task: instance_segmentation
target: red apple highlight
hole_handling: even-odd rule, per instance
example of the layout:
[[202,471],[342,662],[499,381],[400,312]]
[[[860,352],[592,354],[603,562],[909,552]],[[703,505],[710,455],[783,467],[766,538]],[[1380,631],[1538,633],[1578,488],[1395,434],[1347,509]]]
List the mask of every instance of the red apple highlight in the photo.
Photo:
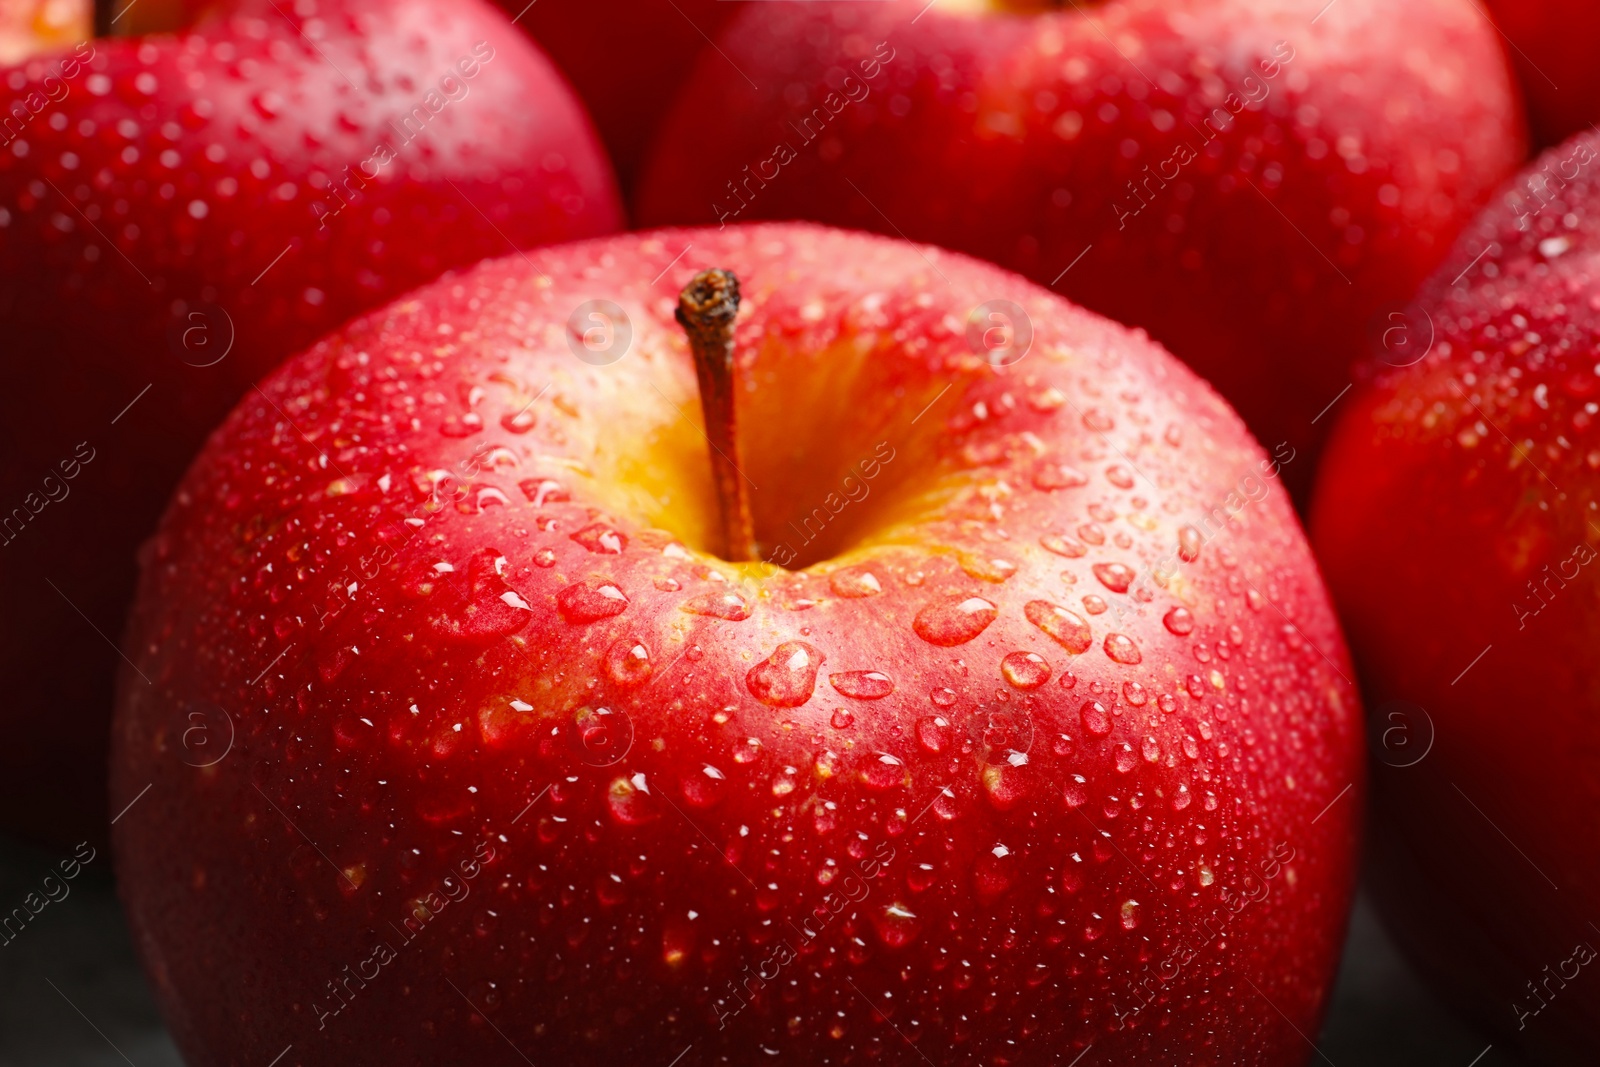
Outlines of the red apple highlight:
[[[1352,888],[1363,790],[1359,710],[1340,633],[1273,462],[1212,390],[1150,341],[999,269],[934,249],[798,224],[646,233],[527,253],[442,280],[354,323],[285,365],[237,408],[191,469],[149,547],[114,732],[115,847],[125,901],[168,1020],[189,1062],[561,1063],[629,1057],[909,1064],[929,1056],[1028,1062],[1305,1062],[1331,985]],[[744,487],[719,496],[707,429]],[[248,962],[238,981],[215,980],[222,960]]]
[[[935,242],[1010,267],[1120,321],[1141,326],[1218,387],[1264,443],[1312,455],[1327,424],[1317,418],[1343,392],[1373,317],[1412,294],[1474,211],[1523,159],[1523,138],[1511,77],[1496,32],[1471,0],[1423,0],[1402,5],[1346,0],[1322,10],[1297,0],[1142,0],[1104,4],[904,3],[766,3],[750,5],[699,62],[666,125],[636,197],[644,224],[804,218]],[[1287,468],[1290,486],[1308,487],[1314,460]]]
[[203,437],[254,380],[331,327],[451,268],[519,247],[609,232],[621,223],[612,178],[586,118],[548,63],[497,13],[479,0],[340,3],[263,5],[182,34],[90,41],[10,70],[9,110],[0,119],[0,323],[7,339],[9,381],[0,398],[0,667],[8,742],[0,754],[0,810],[7,826],[46,836],[105,832],[104,760],[117,642],[135,577],[134,553]]
[[1596,550],[1600,543],[1600,445],[1594,433],[1600,377],[1593,345],[1600,320],[1599,139],[1587,133],[1546,153],[1506,188],[1428,285],[1403,328],[1414,337],[1337,427],[1319,482],[1313,522],[1319,555],[1353,642],[1374,712],[1372,735],[1378,744],[1372,882],[1393,934],[1440,990],[1479,1023],[1551,1063],[1581,1063],[1593,1058],[1600,983],[1585,964],[1599,944],[1600,862],[1592,845],[1600,820],[1593,798],[1600,770],[1595,709]]

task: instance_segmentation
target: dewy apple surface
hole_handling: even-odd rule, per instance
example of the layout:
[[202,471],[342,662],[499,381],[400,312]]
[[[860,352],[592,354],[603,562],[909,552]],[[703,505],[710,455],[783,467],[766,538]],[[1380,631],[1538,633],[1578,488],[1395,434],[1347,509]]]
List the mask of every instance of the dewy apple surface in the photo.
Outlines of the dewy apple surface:
[[[115,728],[114,797],[150,792],[115,826],[118,872],[176,1038],[194,1062],[353,1059],[379,1044],[396,1063],[590,1061],[673,1049],[743,1060],[763,1047],[817,1060],[920,1063],[919,1048],[1121,1062],[1186,1057],[1201,1040],[1221,1059],[1298,1064],[1327,1004],[1354,879],[1365,751],[1340,635],[1285,493],[1276,484],[1201,546],[1182,527],[1267,459],[1215,393],[1151,342],[987,264],[900,242],[798,224],[636,234],[495,260],[362,318],[284,366],[238,407],[193,468],[151,545],[131,643],[148,686],[129,674]],[[735,404],[724,456],[748,481],[748,523],[731,540],[772,546],[883,441],[894,451],[866,495],[827,524],[828,554],[797,570],[719,557],[730,535],[713,470],[695,360],[674,312],[708,270],[737,279],[741,298],[716,393]],[[395,959],[319,1028],[304,982],[373,971],[373,922],[451,875],[462,852],[523,812],[517,839]],[[177,713],[202,700],[230,711],[233,751],[211,769],[188,765],[163,742]],[[571,348],[573,309],[605,301],[626,313],[632,342],[617,360],[587,361]],[[1024,313],[1032,339],[1018,360],[970,344],[971,312],[1002,299]],[[1089,606],[1129,598],[1135,565],[1177,548],[1183,565],[1117,617]],[[354,601],[319,626],[325,580],[367,558]],[[217,987],[208,959],[262,959],[257,981]],[[1168,958],[1184,943],[1182,961],[1145,981],[1139,966]],[[473,470],[443,497],[428,473]],[[1048,547],[1068,535],[1088,538],[1075,559]],[[419,532],[406,520],[437,503]]]
[[610,232],[622,224],[613,179],[586,117],[554,69],[503,16],[480,0],[304,0],[295,4],[247,0],[191,29],[145,37],[103,38],[41,54],[6,72],[0,122],[0,325],[6,338],[6,387],[0,394],[0,507],[16,508],[79,441],[89,441],[97,457],[71,485],[71,495],[31,517],[26,534],[0,544],[0,723],[9,741],[0,751],[0,820],[20,831],[68,841],[105,834],[104,733],[137,551],[176,480],[218,418],[282,358],[333,326],[451,268],[537,244]]

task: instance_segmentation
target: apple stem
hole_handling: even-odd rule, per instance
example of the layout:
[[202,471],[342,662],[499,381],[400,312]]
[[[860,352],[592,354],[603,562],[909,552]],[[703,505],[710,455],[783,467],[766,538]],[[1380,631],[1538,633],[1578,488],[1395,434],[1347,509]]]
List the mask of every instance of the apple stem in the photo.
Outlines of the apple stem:
[[747,480],[739,466],[735,396],[734,323],[740,303],[739,279],[730,271],[716,268],[699,272],[681,292],[675,317],[686,333],[695,362],[712,470],[720,507],[724,558],[734,563],[757,559]]

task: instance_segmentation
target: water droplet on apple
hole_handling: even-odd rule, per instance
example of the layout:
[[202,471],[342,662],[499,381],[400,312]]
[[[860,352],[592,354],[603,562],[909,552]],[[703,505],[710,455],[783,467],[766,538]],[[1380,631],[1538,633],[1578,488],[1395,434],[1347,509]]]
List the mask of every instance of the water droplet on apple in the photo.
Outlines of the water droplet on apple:
[[627,537],[604,523],[594,523],[580,529],[569,535],[572,540],[592,553],[619,555],[626,549]]
[[887,696],[894,692],[895,684],[889,676],[879,671],[853,671],[833,674],[829,676],[830,684],[844,696],[862,700],[876,700]]
[[1045,684],[1051,676],[1051,668],[1042,656],[1032,652],[1016,651],[1005,656],[1001,662],[1001,672],[1008,683],[1021,690],[1029,690],[1037,688]]
[[680,783],[680,789],[686,803],[697,809],[704,809],[712,807],[722,799],[725,789],[726,775],[713,765],[706,764],[697,772],[691,772],[684,775]]
[[818,669],[825,657],[811,645],[798,641],[789,641],[779,645],[768,659],[754,666],[746,675],[746,685],[751,694],[763,703],[777,707],[797,707],[807,702],[813,693]]
[[1080,718],[1086,731],[1093,736],[1104,736],[1110,733],[1112,726],[1112,721],[1108,711],[1104,705],[1097,701],[1092,700],[1084,703],[1080,710]]
[[930,754],[938,754],[944,750],[950,739],[951,726],[950,721],[941,716],[927,716],[918,720],[915,726],[915,732],[919,745]]
[[859,774],[860,781],[869,789],[875,791],[884,791],[908,784],[909,775],[902,761],[888,752],[878,752],[866,758],[861,767]]
[[749,603],[741,595],[731,592],[716,592],[699,595],[681,605],[681,610],[689,614],[722,619],[728,621],[743,621],[749,618],[751,613]]
[[1134,665],[1141,662],[1142,656],[1138,647],[1130,638],[1125,635],[1115,633],[1107,635],[1104,642],[1104,649],[1107,656],[1117,663],[1128,665]]
[[1122,904],[1120,910],[1120,919],[1122,927],[1126,930],[1134,930],[1140,923],[1140,906],[1138,902],[1130,899]]
[[613,818],[626,825],[637,825],[653,819],[656,813],[648,792],[649,788],[645,776],[641,773],[630,778],[622,776],[613,779],[607,790],[607,806]]
[[837,597],[854,599],[874,596],[882,592],[882,586],[878,578],[870,571],[860,567],[839,569],[831,574],[829,580],[830,588]]
[[542,507],[548,503],[566,502],[570,500],[570,494],[560,482],[548,479],[526,479],[519,482],[518,486],[531,504],[536,507]]
[[551,549],[543,549],[536,553],[533,559],[534,564],[541,568],[548,568],[554,566],[557,560],[556,554]]
[[879,910],[874,917],[874,925],[879,939],[887,948],[900,948],[914,940],[920,932],[920,924],[915,914],[904,903],[894,902]]
[[1096,563],[1092,569],[1097,579],[1109,590],[1115,593],[1126,593],[1135,577],[1135,572],[1124,564],[1115,562]]
[[1069,536],[1054,534],[1048,534],[1040,537],[1040,544],[1047,550],[1055,554],[1068,558],[1078,558],[1087,554],[1088,549],[1081,541]]
[[1092,634],[1088,622],[1072,611],[1043,600],[1035,600],[1026,604],[1024,611],[1028,620],[1072,654],[1076,655],[1087,651],[1092,643]]
[[914,632],[925,641],[943,647],[950,647],[968,642],[977,637],[997,617],[997,609],[994,604],[980,597],[954,597],[923,608],[916,617],[913,624]]
[[1063,795],[1066,804],[1069,809],[1075,809],[1082,806],[1088,800],[1087,781],[1082,775],[1073,774],[1069,776],[1064,786]]
[[1186,525],[1180,528],[1178,538],[1178,551],[1180,559],[1186,562],[1193,562],[1198,559],[1203,543],[1201,535],[1197,528],[1192,525]]
[[930,699],[937,707],[946,708],[953,706],[958,701],[958,695],[951,689],[944,687],[934,688],[930,693]]
[[557,607],[564,619],[570,623],[589,623],[620,614],[629,606],[629,599],[615,584],[605,579],[591,578],[565,587],[557,595]]
[[1085,486],[1089,481],[1088,476],[1070,465],[1049,461],[1041,463],[1034,468],[1031,480],[1035,488],[1044,491],[1054,491]]
[[852,713],[846,709],[840,708],[834,711],[830,718],[830,724],[833,728],[842,730],[851,727],[854,723],[854,717]]
[[1185,636],[1191,633],[1195,626],[1195,621],[1191,612],[1186,608],[1179,606],[1168,611],[1163,618],[1164,625],[1173,635]]
[[519,434],[527,433],[535,427],[537,421],[534,412],[527,407],[515,413],[509,412],[501,416],[500,423],[508,432]]
[[608,676],[613,683],[624,688],[633,688],[648,680],[653,670],[648,650],[642,643],[632,638],[624,638],[612,644],[605,657],[605,668]]

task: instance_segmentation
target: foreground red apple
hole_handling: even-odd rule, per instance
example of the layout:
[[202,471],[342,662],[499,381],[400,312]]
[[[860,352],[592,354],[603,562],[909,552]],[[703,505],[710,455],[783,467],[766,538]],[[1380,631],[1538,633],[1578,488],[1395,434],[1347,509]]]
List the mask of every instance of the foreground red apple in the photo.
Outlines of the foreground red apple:
[[1600,772],[1600,666],[1593,652],[1600,624],[1595,561],[1600,544],[1599,368],[1594,347],[1600,320],[1599,139],[1588,133],[1546,154],[1504,191],[1497,206],[1470,229],[1408,318],[1417,341],[1347,413],[1329,447],[1315,503],[1315,541],[1362,667],[1384,763],[1375,776],[1374,884],[1393,933],[1442,991],[1480,1023],[1553,1063],[1590,1063],[1600,1038],[1600,980],[1588,972],[1600,939]]
[[1284,441],[1305,459],[1285,471],[1291,486],[1309,484],[1321,413],[1342,393],[1375,315],[1410,296],[1472,213],[1522,159],[1522,136],[1509,74],[1495,31],[1470,0],[1343,0],[1319,12],[1301,0],[1136,0],[1104,4],[935,4],[907,0],[891,3],[753,3],[702,58],[665,129],[638,195],[638,213],[644,224],[806,218],[928,240],[1007,265],[1117,320],[1141,325],[1218,387],[1270,448]]
[[79,835],[105,825],[104,756],[117,640],[133,583],[135,550],[202,438],[255,379],[329,328],[455,266],[537,243],[608,232],[621,221],[612,181],[587,121],[549,64],[482,0],[325,3],[249,4],[250,11],[185,35],[88,42],[8,72],[14,87],[0,150],[0,327],[5,331],[8,378],[0,402],[0,679],[6,694],[0,768],[0,823],[35,833]]
[[[295,358],[235,410],[191,470],[148,550],[114,736],[115,841],[122,891],[168,1020],[190,1063],[589,1063],[612,1059],[744,1063],[775,1054],[800,1063],[993,1062],[1304,1063],[1336,965],[1354,870],[1363,776],[1358,709],[1340,636],[1276,470],[1214,393],[1152,343],[1000,270],[929,248],[799,225],[629,235],[501,260],[421,290]],[[697,339],[708,424],[676,307]],[[223,961],[251,961],[238,981],[216,982]],[[733,280],[744,301],[730,338]]]
[[1533,134],[1540,145],[1554,145],[1572,134],[1591,127],[1600,114],[1600,66],[1594,62],[1594,44],[1600,37],[1600,8],[1587,0],[1487,0],[1487,5],[1505,36],[1527,101]]
[[547,52],[573,84],[594,119],[625,188],[631,188],[646,151],[662,119],[691,70],[696,56],[744,5],[728,0],[608,0],[604,3],[495,0]]

